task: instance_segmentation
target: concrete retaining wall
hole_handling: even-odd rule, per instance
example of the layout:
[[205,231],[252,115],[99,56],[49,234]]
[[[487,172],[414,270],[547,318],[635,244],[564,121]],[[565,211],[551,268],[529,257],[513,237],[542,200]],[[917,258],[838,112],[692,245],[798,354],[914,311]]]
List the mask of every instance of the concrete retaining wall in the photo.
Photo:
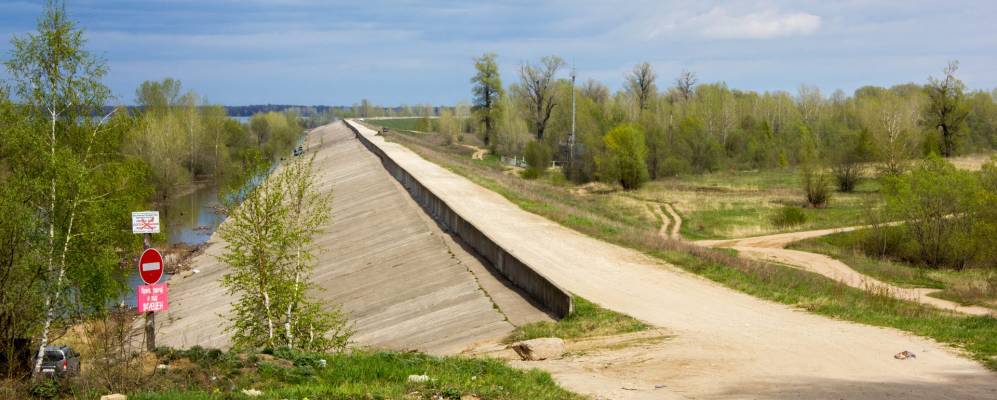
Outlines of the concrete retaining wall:
[[562,318],[573,312],[573,302],[571,294],[559,287],[547,278],[513,255],[456,212],[428,188],[421,183],[358,130],[353,121],[345,121],[346,125],[354,132],[363,145],[380,158],[387,171],[401,183],[411,195],[428,213],[451,233],[455,235],[472,248],[482,257],[488,260],[494,268],[516,286],[522,289],[557,318]]

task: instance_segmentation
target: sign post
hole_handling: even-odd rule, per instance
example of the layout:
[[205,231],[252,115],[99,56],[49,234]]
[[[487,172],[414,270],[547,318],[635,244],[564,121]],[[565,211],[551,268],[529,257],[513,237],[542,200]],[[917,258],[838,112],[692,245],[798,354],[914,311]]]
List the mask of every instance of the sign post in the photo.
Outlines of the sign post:
[[154,312],[167,310],[168,305],[160,307],[146,307],[147,303],[156,303],[159,299],[159,292],[149,302],[154,289],[145,289],[149,286],[162,286],[162,304],[167,304],[165,285],[155,285],[161,278],[164,267],[161,254],[151,246],[151,235],[160,232],[160,220],[158,211],[142,211],[140,212],[132,212],[132,226],[134,234],[143,234],[143,246],[144,250],[139,260],[139,273],[146,286],[140,286],[137,290],[137,302],[139,306],[139,311],[145,315],[145,338],[147,351],[154,351],[156,347],[155,338],[155,321]]

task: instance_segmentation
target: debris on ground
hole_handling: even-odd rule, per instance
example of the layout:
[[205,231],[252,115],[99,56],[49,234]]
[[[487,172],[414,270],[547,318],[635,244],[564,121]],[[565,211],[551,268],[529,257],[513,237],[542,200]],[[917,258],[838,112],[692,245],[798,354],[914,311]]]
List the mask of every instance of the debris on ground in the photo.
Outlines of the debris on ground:
[[428,382],[430,379],[427,375],[423,374],[424,375],[409,375],[407,379],[410,382],[420,383],[424,382]]
[[912,359],[916,359],[916,355],[909,351],[905,350],[903,351],[898,353],[894,355],[894,358],[899,360]]
[[527,361],[532,361],[561,358],[565,351],[565,344],[563,340],[559,338],[538,338],[524,341],[517,342],[509,346],[512,349],[519,355],[522,360]]
[[242,392],[245,395],[251,397],[257,397],[263,394],[260,390],[252,389],[243,389]]
[[108,394],[110,395],[105,395],[100,397],[100,400],[127,400],[126,396],[122,394]]

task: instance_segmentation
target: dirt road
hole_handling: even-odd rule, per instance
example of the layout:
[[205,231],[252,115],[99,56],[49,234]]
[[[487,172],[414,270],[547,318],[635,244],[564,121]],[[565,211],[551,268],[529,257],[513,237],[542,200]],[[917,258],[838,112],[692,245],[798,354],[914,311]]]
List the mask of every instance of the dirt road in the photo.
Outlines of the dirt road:
[[905,288],[881,281],[856,271],[846,264],[826,255],[795,250],[785,249],[788,244],[796,241],[859,229],[864,227],[849,227],[801,232],[796,232],[728,240],[715,240],[697,241],[696,244],[713,247],[722,247],[735,249],[741,254],[750,258],[777,262],[820,274],[850,286],[873,292],[883,293],[895,298],[923,303],[936,307],[973,315],[997,315],[994,309],[976,306],[963,306],[954,302],[929,296],[940,289],[924,288]]
[[[559,285],[606,308],[622,312],[673,332],[674,338],[655,347],[608,360],[642,386],[627,390],[635,399],[655,392],[658,398],[847,398],[852,399],[894,397],[908,399],[964,398],[997,398],[997,374],[937,343],[893,329],[879,328],[830,319],[740,293],[628,249],[602,242],[525,211],[500,196],[430,162],[398,144],[388,143],[369,129],[358,127],[362,134],[482,232]],[[556,378],[570,388],[585,391],[576,374],[552,370]],[[917,360],[899,361],[892,356],[903,349],[918,353]],[[579,363],[574,367],[584,373],[588,367]],[[648,386],[651,382],[665,386],[662,390]]]

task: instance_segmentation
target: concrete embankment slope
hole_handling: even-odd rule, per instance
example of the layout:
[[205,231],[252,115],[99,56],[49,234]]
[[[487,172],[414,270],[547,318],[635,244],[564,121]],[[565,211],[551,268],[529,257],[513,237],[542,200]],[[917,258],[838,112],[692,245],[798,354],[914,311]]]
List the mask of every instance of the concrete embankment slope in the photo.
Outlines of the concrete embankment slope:
[[[632,361],[653,368],[653,382],[665,385],[674,395],[704,398],[873,398],[893,397],[911,399],[962,398],[996,398],[997,376],[980,365],[935,342],[892,329],[880,328],[830,319],[745,295],[652,259],[635,251],[596,240],[524,211],[501,196],[425,160],[399,144],[390,143],[358,123],[357,129],[368,141],[495,242],[559,286],[609,308],[671,330],[676,336],[642,359]],[[917,353],[917,360],[898,361],[892,356],[903,349]]]
[[[357,330],[353,340],[357,345],[403,349],[417,349],[439,354],[459,352],[474,343],[503,337],[513,329],[513,324],[550,319],[485,269],[481,263],[453,242],[385,171],[378,158],[364,148],[349,129],[339,122],[316,129],[308,135],[306,157],[316,153],[315,166],[320,186],[332,196],[333,215],[330,223],[315,240],[318,262],[310,280],[325,290],[315,294],[329,304],[341,304]],[[214,236],[207,251],[191,263],[200,273],[185,273],[170,281],[171,309],[157,318],[162,325],[157,336],[161,345],[184,347],[196,345],[226,348],[231,343],[222,326],[231,300],[219,285],[226,268],[214,259],[224,248],[225,242]]]

